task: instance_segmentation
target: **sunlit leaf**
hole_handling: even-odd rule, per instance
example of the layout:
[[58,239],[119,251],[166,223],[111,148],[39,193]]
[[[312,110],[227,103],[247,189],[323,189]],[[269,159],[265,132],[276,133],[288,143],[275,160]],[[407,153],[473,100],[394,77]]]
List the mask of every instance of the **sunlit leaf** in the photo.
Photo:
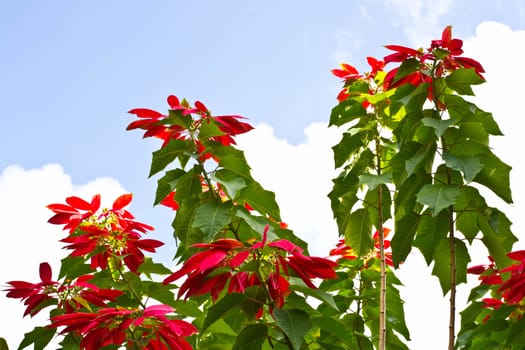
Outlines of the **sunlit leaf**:
[[464,95],[474,95],[471,86],[480,84],[484,82],[484,81],[476,72],[473,67],[468,69],[456,69],[448,76],[445,79],[448,86],[459,94]]
[[154,152],[153,151],[152,160],[149,177],[150,177],[161,171],[166,168],[167,165],[174,161],[177,157],[194,150],[192,144],[187,140],[172,139],[166,146]]
[[459,186],[453,185],[427,184],[421,188],[417,196],[417,201],[422,204],[428,206],[431,212],[432,216],[436,216],[444,209],[455,204],[456,199],[460,193]]
[[195,211],[194,220],[192,226],[202,231],[207,242],[213,240],[214,237],[219,231],[222,228],[231,221],[231,212],[232,206],[231,202],[220,203],[216,202],[210,203],[202,203]]
[[486,152],[481,159],[483,168],[474,179],[474,181],[480,183],[488,188],[501,198],[508,203],[512,203],[512,199],[509,176],[511,167],[500,160],[497,156],[490,152]]
[[449,217],[444,211],[434,217],[429,215],[422,215],[418,228],[417,236],[414,242],[414,246],[418,248],[422,253],[428,265],[430,265],[434,255],[434,253],[440,241],[447,236],[450,225]]
[[446,151],[443,155],[446,165],[452,169],[459,171],[463,174],[464,178],[467,183],[471,182],[475,177],[482,169],[481,161],[479,157],[459,156],[456,156]]
[[372,231],[372,224],[367,210],[360,208],[349,215],[344,234],[347,245],[351,246],[354,252],[360,256],[367,254],[373,248]]
[[414,239],[420,219],[420,216],[414,213],[407,213],[399,219],[396,218],[395,227],[395,233],[391,241],[392,254],[393,262],[396,267],[406,259],[412,248]]
[[[449,238],[445,238],[440,241],[435,250],[434,257],[434,264],[432,274],[438,277],[442,290],[444,295],[451,289],[451,272],[450,264],[451,260],[450,251],[450,242]],[[467,266],[470,261],[470,257],[467,248],[463,242],[457,238],[454,240],[455,258],[456,280],[456,284],[466,283],[466,272]]]

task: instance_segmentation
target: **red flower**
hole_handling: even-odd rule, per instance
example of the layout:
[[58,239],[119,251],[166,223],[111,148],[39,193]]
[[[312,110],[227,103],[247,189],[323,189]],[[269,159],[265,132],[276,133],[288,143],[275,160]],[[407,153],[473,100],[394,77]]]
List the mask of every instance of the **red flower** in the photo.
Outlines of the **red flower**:
[[52,280],[52,273],[50,265],[46,262],[40,264],[39,271],[41,282],[33,283],[22,281],[11,281],[6,283],[11,286],[3,291],[7,291],[7,297],[20,299],[24,301],[24,305],[27,306],[24,312],[23,316],[29,315],[33,316],[37,314],[41,309],[49,304],[45,303],[55,298],[51,296],[58,282]]
[[[184,99],[182,104],[176,96],[170,95],[167,100],[172,111],[181,111],[183,117],[188,125],[182,126],[179,120],[174,122],[172,114],[164,115],[160,113],[149,109],[141,108],[132,109],[128,113],[137,115],[140,119],[133,122],[128,125],[127,130],[137,129],[141,129],[145,130],[144,137],[153,137],[160,138],[163,142],[162,147],[165,147],[172,139],[185,140],[191,139],[194,142],[196,151],[203,160],[215,157],[207,152],[208,151],[204,145],[205,141],[211,141],[218,142],[226,146],[235,144],[234,136],[250,131],[253,127],[249,124],[242,121],[244,117],[233,115],[217,116],[213,116],[207,107],[201,101],[196,101],[193,109]],[[214,122],[223,135],[201,136],[199,131],[203,124]],[[191,116],[194,114],[198,115],[195,117]]]
[[353,66],[350,65],[346,63],[341,63],[343,64],[340,64],[341,69],[332,69],[331,72],[336,76],[345,80],[345,82],[358,79],[363,78],[363,75],[359,73],[357,69]]
[[79,224],[84,220],[90,217],[100,209],[100,195],[96,194],[92,199],[90,203],[78,197],[74,196],[66,198],[66,204],[51,204],[46,207],[56,214],[48,220],[49,223],[56,224],[64,224],[64,230],[69,229],[70,233],[74,232]]
[[[339,260],[340,259],[346,259],[353,260],[358,258],[357,254],[353,250],[350,246],[346,245],[345,240],[341,239],[337,244],[335,248],[330,251],[330,256],[340,256]],[[372,257],[380,258],[380,250],[379,233],[380,232],[376,231],[373,236],[375,250],[365,257],[365,259],[369,259]],[[386,250],[390,248],[390,240],[384,240],[385,258],[385,263],[390,266],[394,266],[392,258],[392,252]],[[383,228],[384,237],[387,237],[391,230],[387,228]]]
[[[51,327],[65,327],[60,333],[75,333],[82,337],[80,348],[88,350],[97,350],[110,345],[126,345],[136,347],[142,345],[147,349],[174,349],[191,350],[191,345],[183,338],[198,332],[194,326],[182,320],[169,319],[166,315],[175,311],[168,305],[155,305],[147,307],[143,310],[136,310],[112,308],[105,308],[95,313],[88,312],[59,315],[51,318]],[[134,338],[134,334],[141,334],[140,339]]]
[[[219,239],[210,243],[200,243],[192,246],[206,249],[191,256],[180,269],[165,279],[163,283],[167,284],[177,280],[187,274],[186,279],[180,287],[178,295],[186,297],[211,293],[212,299],[217,300],[229,281],[228,293],[242,292],[250,286],[264,285],[268,290],[272,304],[278,307],[283,307],[285,297],[291,293],[288,279],[291,271],[313,289],[317,287],[310,281],[314,278],[336,278],[334,269],[337,264],[327,259],[302,255],[302,249],[289,241],[283,239],[267,243],[267,234],[269,227],[267,224],[261,241],[256,242],[250,247],[235,239]],[[269,274],[261,273],[251,270],[243,271],[241,266],[254,260],[264,265],[271,261],[275,266]]]
[[423,53],[422,52],[408,47],[397,45],[387,45],[384,47],[390,50],[395,51],[395,53],[385,56],[384,59],[385,64],[392,62],[402,62],[409,58],[413,58],[414,57],[418,58],[422,57]]
[[[154,228],[150,226],[133,220],[134,216],[124,208],[132,201],[132,194],[124,194],[115,200],[111,209],[106,209],[96,216],[100,203],[100,195],[95,195],[91,204],[77,197],[70,197],[65,200],[70,205],[60,204],[52,204],[47,207],[56,213],[49,221],[55,224],[65,224],[64,229],[70,228],[70,235],[60,241],[68,244],[64,248],[72,250],[71,256],[85,256],[91,258],[91,269],[99,267],[103,269],[107,267],[109,259],[113,259],[113,263],[120,263],[120,259],[113,258],[120,257],[131,271],[136,272],[138,268],[144,261],[144,251],[155,253],[155,249],[163,245],[161,241],[150,239],[142,239],[141,235]],[[85,209],[85,213],[78,212]]]
[[87,282],[94,276],[90,275],[83,275],[76,280],[62,285],[58,282],[51,280],[52,272],[49,263],[40,263],[40,274],[41,282],[37,283],[33,283],[21,281],[12,281],[7,283],[12,287],[6,289],[8,297],[21,299],[27,307],[24,313],[24,317],[29,313],[32,317],[45,307],[51,304],[49,300],[55,300],[59,307],[64,306],[68,312],[72,312],[86,306],[87,303],[102,307],[106,307],[108,301],[115,301],[117,297],[123,293],[119,290],[103,289]]

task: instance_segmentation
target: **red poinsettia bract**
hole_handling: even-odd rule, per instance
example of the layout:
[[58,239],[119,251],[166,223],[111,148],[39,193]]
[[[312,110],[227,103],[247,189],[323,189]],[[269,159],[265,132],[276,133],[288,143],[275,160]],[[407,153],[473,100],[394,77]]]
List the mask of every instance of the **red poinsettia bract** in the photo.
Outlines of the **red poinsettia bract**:
[[522,308],[525,298],[525,250],[520,250],[507,253],[508,258],[518,262],[500,270],[495,266],[494,261],[490,256],[490,264],[473,266],[467,269],[469,273],[478,275],[482,284],[499,286],[496,290],[496,294],[491,298],[484,299],[485,305],[487,307],[497,308],[503,304],[515,305]]
[[137,309],[107,308],[102,309],[97,312],[79,312],[51,317],[51,327],[64,327],[61,333],[75,333],[83,337],[79,348],[87,350],[97,350],[110,345],[127,345],[133,348],[141,348],[155,350],[173,349],[182,350],[192,350],[191,346],[184,338],[196,333],[197,329],[186,321],[168,318],[168,314],[174,311],[172,307],[164,305],[147,306],[144,310]]
[[40,264],[40,274],[41,282],[33,283],[22,281],[11,281],[6,283],[11,286],[6,289],[7,293],[7,297],[19,299],[27,306],[24,315],[35,315],[46,306],[56,304],[60,307],[65,306],[67,312],[72,312],[86,306],[89,303],[101,307],[106,307],[108,301],[115,301],[123,292],[111,289],[103,289],[89,283],[93,275],[83,275],[73,281],[69,281],[63,284],[52,280],[52,273],[50,265],[44,262]]
[[[327,259],[303,255],[302,249],[288,240],[282,239],[267,243],[268,226],[266,226],[262,240],[249,246],[235,239],[219,239],[210,243],[195,244],[194,247],[206,249],[191,256],[180,269],[165,279],[164,284],[173,282],[186,275],[186,279],[180,287],[179,296],[189,297],[193,295],[211,294],[213,300],[217,299],[228,283],[228,293],[241,293],[250,286],[266,286],[272,299],[270,302],[277,307],[282,307],[286,296],[290,294],[289,283],[288,279],[291,272],[303,280],[305,284],[312,288],[317,288],[311,281],[315,278],[336,278],[335,269],[336,263]],[[260,264],[271,262],[274,266],[264,279],[264,274],[253,271],[242,271],[242,265],[256,260]]]
[[[347,99],[350,95],[348,91],[348,86],[353,82],[359,80],[363,80],[368,82],[371,87],[369,93],[373,94],[373,81],[376,76],[378,72],[383,71],[385,64],[384,60],[379,60],[373,57],[367,57],[367,61],[371,68],[370,72],[365,74],[361,74],[355,67],[345,63],[340,64],[341,69],[332,69],[331,72],[336,76],[343,79],[345,86],[339,93],[337,97],[337,101],[341,102]],[[370,104],[366,101],[363,103],[363,107],[367,108]]]
[[189,117],[186,124],[174,119],[172,114],[165,115],[159,112],[150,109],[142,108],[136,108],[129,111],[128,113],[136,115],[139,119],[129,124],[126,130],[141,129],[145,130],[144,137],[155,137],[163,140],[162,147],[165,147],[172,139],[181,140],[187,140],[191,138],[195,144],[196,149],[202,160],[215,157],[207,152],[200,135],[199,130],[202,125],[211,122],[215,123],[217,127],[223,134],[209,136],[205,136],[207,140],[218,142],[226,146],[235,144],[234,136],[247,132],[253,129],[251,125],[243,121],[246,118],[236,115],[213,116],[207,107],[201,101],[196,101],[193,108],[184,100],[181,103],[178,97],[174,95],[170,95],[167,99],[170,110],[176,113],[182,113],[183,117]]
[[[351,247],[346,244],[344,239],[340,239],[335,248],[330,251],[330,256],[339,256],[339,259],[344,259],[353,260],[358,258],[357,254],[353,250]],[[379,233],[380,232],[376,231],[373,236],[375,250],[368,256],[365,257],[365,259],[369,259],[373,257],[380,258],[380,250]],[[392,251],[385,251],[385,263],[388,265],[393,267],[394,265],[392,258]],[[386,250],[390,248],[390,240],[384,239],[384,249]],[[383,228],[384,237],[387,237],[391,231],[391,230],[387,228]]]
[[[399,79],[395,79],[400,68],[395,68],[389,71],[385,78],[385,87],[390,88],[400,86],[404,84],[411,84],[417,86],[424,83],[432,84],[432,78],[428,73],[432,68],[436,76],[440,77],[459,68],[473,68],[478,75],[483,79],[482,73],[485,72],[481,64],[476,60],[466,57],[462,57],[463,52],[462,47],[463,43],[461,39],[452,38],[452,26],[446,26],[442,33],[441,39],[432,40],[430,47],[426,50],[416,50],[408,47],[396,45],[386,45],[385,48],[395,52],[384,57],[384,64],[401,62],[413,58],[420,62],[420,67],[414,71]],[[429,86],[429,99],[433,99],[433,94]]]
[[85,256],[91,258],[91,268],[100,268],[105,269],[109,263],[120,264],[122,260],[131,271],[136,272],[138,268],[143,262],[145,257],[143,251],[150,252],[155,252],[157,248],[164,244],[160,241],[152,239],[143,239],[142,234],[154,229],[151,226],[135,221],[133,215],[124,208],[132,201],[132,194],[126,194],[117,198],[114,202],[111,209],[106,209],[99,213],[98,209],[100,205],[100,195],[95,195],[90,204],[79,197],[68,197],[65,204],[52,204],[47,206],[56,214],[48,221],[54,224],[63,224],[65,229],[69,229],[70,235],[60,241],[67,244],[64,249],[72,250],[71,255],[76,257]]

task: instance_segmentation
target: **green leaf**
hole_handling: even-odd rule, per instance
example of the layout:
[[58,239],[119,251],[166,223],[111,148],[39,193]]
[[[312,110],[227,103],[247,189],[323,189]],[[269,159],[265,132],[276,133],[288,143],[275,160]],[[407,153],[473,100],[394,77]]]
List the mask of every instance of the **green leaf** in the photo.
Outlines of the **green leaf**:
[[417,236],[414,242],[414,246],[418,248],[422,253],[428,265],[430,265],[439,242],[448,235],[449,223],[449,218],[446,212],[441,212],[435,217],[428,215],[422,215],[420,223],[419,223]]
[[466,182],[468,183],[471,182],[482,169],[483,167],[479,157],[463,156],[456,156],[448,152],[444,152],[443,157],[447,166],[462,173]]
[[478,212],[469,211],[465,211],[458,214],[456,218],[456,227],[458,231],[462,232],[466,239],[471,243],[477,234],[480,230],[477,221],[478,216]]
[[61,262],[60,270],[58,279],[60,279],[65,277],[69,279],[74,279],[80,276],[89,274],[93,271],[89,264],[86,264],[84,257],[74,257],[69,255],[62,259]]
[[454,90],[461,95],[474,95],[471,86],[483,83],[485,81],[476,73],[474,68],[469,68],[467,69],[458,69],[453,71],[450,75],[445,78],[448,87]]
[[362,105],[362,103],[351,99],[348,99],[335,106],[332,110],[330,118],[329,125],[330,126],[334,125],[339,126],[343,125],[351,121],[361,117],[367,115],[366,109]]
[[482,241],[487,248],[491,257],[493,258],[498,266],[508,266],[511,262],[507,255],[507,254],[512,248],[513,243],[517,241],[517,239],[510,230],[510,221],[500,212],[493,208],[494,212],[488,215],[478,214],[477,224],[483,234]]
[[273,192],[265,190],[261,185],[254,181],[252,182],[246,187],[242,189],[239,195],[239,201],[243,203],[248,203],[250,206],[264,215],[268,214],[269,216],[278,221],[281,221],[279,208],[275,199],[275,195]]
[[345,241],[359,257],[367,254],[373,249],[373,242],[371,234],[372,226],[368,212],[366,209],[360,208],[349,215],[344,233]]
[[323,316],[319,317],[315,317],[311,319],[312,323],[316,326],[325,331],[337,337],[337,339],[342,341],[346,343],[346,345],[356,347],[356,340],[346,325],[331,317],[326,317]]
[[[145,290],[145,294],[151,298],[156,300],[162,303],[167,305],[174,306],[175,298],[174,294],[171,290],[172,287],[169,285],[164,285],[160,282],[150,282],[148,283],[144,281],[142,283]],[[180,315],[183,312],[177,308],[177,311]]]
[[239,176],[238,174],[230,170],[226,169],[219,169],[211,175],[212,179],[220,183],[222,187],[231,199],[236,199],[239,191],[246,187],[247,183],[244,177]]
[[150,177],[161,171],[166,168],[167,165],[174,161],[177,157],[186,153],[194,151],[193,145],[189,140],[172,139],[167,145],[158,150],[153,153],[152,160],[149,177]]
[[218,128],[216,121],[212,118],[204,118],[206,119],[202,119],[199,129],[198,137],[200,141],[201,140],[205,141],[207,140],[211,137],[224,135],[225,133]]
[[158,182],[154,204],[155,205],[159,204],[163,200],[167,197],[166,196],[175,189],[178,181],[182,176],[187,173],[183,170],[179,168],[167,171],[164,176],[159,179]]
[[397,71],[395,76],[393,82],[394,83],[400,80],[410,74],[415,72],[419,70],[420,64],[420,63],[417,59],[413,58],[409,58],[404,60],[399,67],[398,71]]
[[255,350],[261,350],[268,333],[268,326],[261,324],[249,324],[240,332],[233,346],[232,350],[248,350],[246,349]]
[[387,172],[379,175],[369,174],[363,174],[359,176],[359,183],[367,185],[370,190],[374,190],[378,185],[383,184],[390,184],[392,181],[392,174],[391,172]]
[[212,241],[215,235],[227,224],[231,221],[232,203],[228,202],[221,203],[213,202],[211,203],[204,203],[197,207],[192,225],[193,228],[197,228],[203,232],[205,240],[206,242]]
[[211,325],[218,320],[224,317],[225,314],[234,309],[239,307],[239,303],[245,300],[245,298],[242,294],[236,293],[228,293],[221,299],[207,310],[206,317],[203,324],[201,332],[203,332]]
[[455,204],[456,200],[460,193],[460,189],[455,185],[427,184],[421,188],[417,196],[417,201],[422,204],[428,206],[431,212],[432,216],[436,216],[444,209]]
[[400,263],[404,262],[411,250],[416,232],[420,221],[420,216],[414,213],[407,213],[395,221],[395,233],[391,241],[392,255],[393,261],[395,266],[398,267]]
[[162,264],[153,262],[152,258],[150,257],[145,257],[145,258],[143,262],[138,268],[137,272],[141,273],[152,274],[157,274],[161,275],[170,274],[173,272],[171,270]]
[[200,202],[197,198],[190,198],[179,203],[180,207],[178,210],[172,223],[174,231],[174,237],[181,242],[180,243],[177,256],[183,256],[192,244],[198,243],[202,243],[203,239],[202,233],[198,229],[193,228],[192,223],[194,219],[195,211]]
[[177,125],[182,127],[185,129],[190,129],[192,125],[193,121],[193,118],[189,115],[184,115],[182,110],[169,110],[168,113],[169,117],[168,121],[173,125]]
[[277,308],[273,310],[273,315],[276,322],[291,343],[294,350],[299,350],[304,341],[304,337],[313,326],[309,314],[302,310],[294,309],[289,310]]
[[348,133],[344,133],[342,138],[340,142],[331,149],[333,149],[335,166],[337,168],[341,167],[349,158],[363,146],[368,143],[369,132],[365,131],[354,134]]
[[335,310],[340,311],[337,306],[332,295],[320,289],[314,289],[307,286],[304,283],[300,278],[290,277],[290,289],[294,291],[300,292],[307,296],[310,296],[324,302]]
[[244,291],[243,296],[246,298],[238,304],[243,313],[245,314],[247,319],[250,321],[254,320],[257,314],[261,309],[264,305],[266,301],[266,294],[264,289],[260,286],[250,286]]
[[44,350],[45,348],[52,339],[55,334],[56,330],[55,328],[45,327],[36,327],[31,331],[24,334],[24,337],[18,348],[18,350],[24,349],[32,344],[34,344],[33,350]]
[[407,176],[410,176],[420,169],[425,169],[428,163],[429,159],[433,157],[436,147],[436,143],[428,143],[424,144],[419,144],[419,147],[411,158],[406,160],[405,169]]
[[0,350],[9,350],[7,342],[5,339],[0,337]]
[[426,117],[421,120],[424,125],[431,127],[434,129],[437,137],[441,137],[445,132],[451,125],[455,125],[456,121],[455,119],[450,119],[444,120],[433,118]]
[[[436,248],[434,256],[434,264],[432,274],[438,277],[444,296],[449,291],[451,286],[450,265],[451,260],[450,257],[450,241],[448,237],[441,240]],[[456,284],[466,283],[466,272],[467,266],[470,261],[470,257],[466,246],[460,239],[454,239],[455,250]]]
[[248,180],[252,180],[250,172],[250,168],[246,160],[243,152],[229,147],[220,147],[216,146],[214,149],[219,157],[219,167],[230,171]]
[[512,203],[512,199],[509,176],[511,167],[503,162],[495,155],[492,152],[488,151],[480,157],[483,165],[483,168],[474,179],[474,181],[485,186],[491,190],[502,199],[508,203]]

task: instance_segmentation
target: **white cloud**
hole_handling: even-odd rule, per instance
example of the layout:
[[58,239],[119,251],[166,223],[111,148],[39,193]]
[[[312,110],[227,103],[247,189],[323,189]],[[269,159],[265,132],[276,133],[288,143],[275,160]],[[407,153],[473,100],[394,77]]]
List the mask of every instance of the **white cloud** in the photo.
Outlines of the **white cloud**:
[[442,29],[438,24],[441,17],[449,11],[453,5],[453,0],[386,0],[387,6],[393,7],[399,13],[400,23],[396,23],[403,27],[405,32],[414,45],[422,45],[427,43],[436,36],[436,33],[440,33]]
[[[6,282],[13,280],[39,281],[38,270],[40,262],[49,262],[53,269],[53,276],[57,278],[60,260],[66,255],[58,241],[65,236],[60,227],[46,222],[53,215],[45,206],[51,203],[63,203],[66,197],[73,195],[89,198],[97,193],[101,193],[104,206],[110,204],[117,196],[127,192],[118,182],[110,178],[98,178],[84,185],[74,185],[70,176],[66,174],[61,166],[56,164],[49,164],[40,168],[27,170],[15,165],[5,168],[0,175],[0,210],[2,229],[1,228],[0,261],[1,270],[0,277],[0,285],[4,286]],[[47,316],[45,310],[32,319],[22,317],[25,307],[14,299],[7,299],[3,292],[0,301],[0,308],[2,312],[0,319],[0,337],[6,338],[11,349],[15,349],[23,338],[23,334],[38,326],[45,324]]]
[[[344,30],[340,28],[338,28],[335,34],[336,47],[335,51],[332,55],[332,59],[337,63],[348,62],[352,61],[352,57],[351,52],[355,52],[361,48],[363,42],[362,38],[353,31]],[[365,7],[360,7],[361,12],[366,11]]]

